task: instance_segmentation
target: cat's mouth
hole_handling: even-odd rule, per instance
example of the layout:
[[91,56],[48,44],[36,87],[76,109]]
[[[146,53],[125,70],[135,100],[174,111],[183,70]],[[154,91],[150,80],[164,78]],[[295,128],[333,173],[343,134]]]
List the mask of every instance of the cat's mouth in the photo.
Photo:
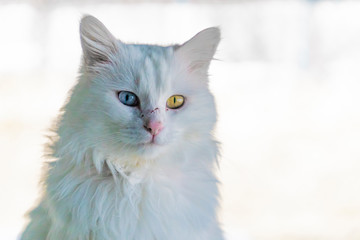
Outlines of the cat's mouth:
[[159,145],[160,145],[154,136],[152,136],[151,140],[146,143],[146,145],[152,146]]
[[164,145],[159,140],[158,136],[152,135],[151,135],[150,139],[141,145],[152,147],[157,146],[159,146]]

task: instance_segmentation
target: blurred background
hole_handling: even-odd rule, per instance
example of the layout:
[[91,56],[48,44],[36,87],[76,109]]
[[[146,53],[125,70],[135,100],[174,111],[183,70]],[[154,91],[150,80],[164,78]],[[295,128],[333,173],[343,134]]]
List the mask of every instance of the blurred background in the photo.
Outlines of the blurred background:
[[213,62],[210,69],[212,90],[217,100],[219,116],[217,137],[223,143],[219,175],[221,180],[222,206],[219,214],[228,240],[360,240],[360,1],[231,1],[171,0],[155,1],[78,0],[74,1],[37,0],[31,1],[2,1],[0,3],[0,235],[0,239],[9,240],[16,239],[27,220],[22,216],[34,203],[39,193],[38,184],[42,162],[42,146],[45,141],[44,135],[65,99],[67,92],[75,81],[81,54],[78,26],[82,14],[92,14],[101,20],[117,37],[126,42],[161,44],[182,43],[204,28],[212,26],[220,26],[223,38],[216,56],[220,61]]

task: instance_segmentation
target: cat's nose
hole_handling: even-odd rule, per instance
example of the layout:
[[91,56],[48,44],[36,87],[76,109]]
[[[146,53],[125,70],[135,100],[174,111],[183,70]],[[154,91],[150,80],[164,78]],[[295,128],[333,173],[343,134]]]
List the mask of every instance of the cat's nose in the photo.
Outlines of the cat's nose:
[[144,124],[144,128],[154,136],[155,136],[163,129],[163,125],[162,122],[158,121],[149,121],[149,123],[145,125]]

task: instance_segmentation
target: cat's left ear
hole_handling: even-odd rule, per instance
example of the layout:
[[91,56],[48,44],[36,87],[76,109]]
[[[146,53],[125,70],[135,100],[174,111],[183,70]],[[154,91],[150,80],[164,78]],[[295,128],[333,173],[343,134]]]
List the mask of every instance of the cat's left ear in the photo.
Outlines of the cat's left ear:
[[96,18],[90,15],[86,15],[81,19],[80,28],[80,33],[81,43],[83,51],[84,56],[84,60],[86,64],[91,66],[97,63],[102,62],[106,62],[110,61],[111,57],[117,52],[119,42],[101,22]]
[[212,27],[204,30],[195,35],[195,36],[180,46],[175,47],[175,55],[183,61],[185,61],[188,69],[191,72],[199,71],[203,73],[206,73],[216,51],[218,45],[220,41],[220,29],[216,27]]

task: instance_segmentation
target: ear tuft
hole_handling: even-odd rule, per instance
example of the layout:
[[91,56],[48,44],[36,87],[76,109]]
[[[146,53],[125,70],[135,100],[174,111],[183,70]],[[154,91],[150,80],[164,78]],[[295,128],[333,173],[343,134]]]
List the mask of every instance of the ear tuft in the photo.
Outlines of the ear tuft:
[[114,54],[117,50],[117,40],[110,32],[98,19],[94,17],[89,15],[85,15],[81,20],[80,25],[80,33],[81,43],[83,51],[85,63],[88,65],[93,65],[98,62],[108,62],[112,54]]
[[182,59],[188,62],[188,70],[193,71],[199,70],[203,72],[207,72],[211,60],[212,60],[215,53],[218,45],[220,41],[220,29],[216,27],[212,27],[204,30],[200,32],[193,37],[182,45],[176,48],[175,54],[179,56]]

